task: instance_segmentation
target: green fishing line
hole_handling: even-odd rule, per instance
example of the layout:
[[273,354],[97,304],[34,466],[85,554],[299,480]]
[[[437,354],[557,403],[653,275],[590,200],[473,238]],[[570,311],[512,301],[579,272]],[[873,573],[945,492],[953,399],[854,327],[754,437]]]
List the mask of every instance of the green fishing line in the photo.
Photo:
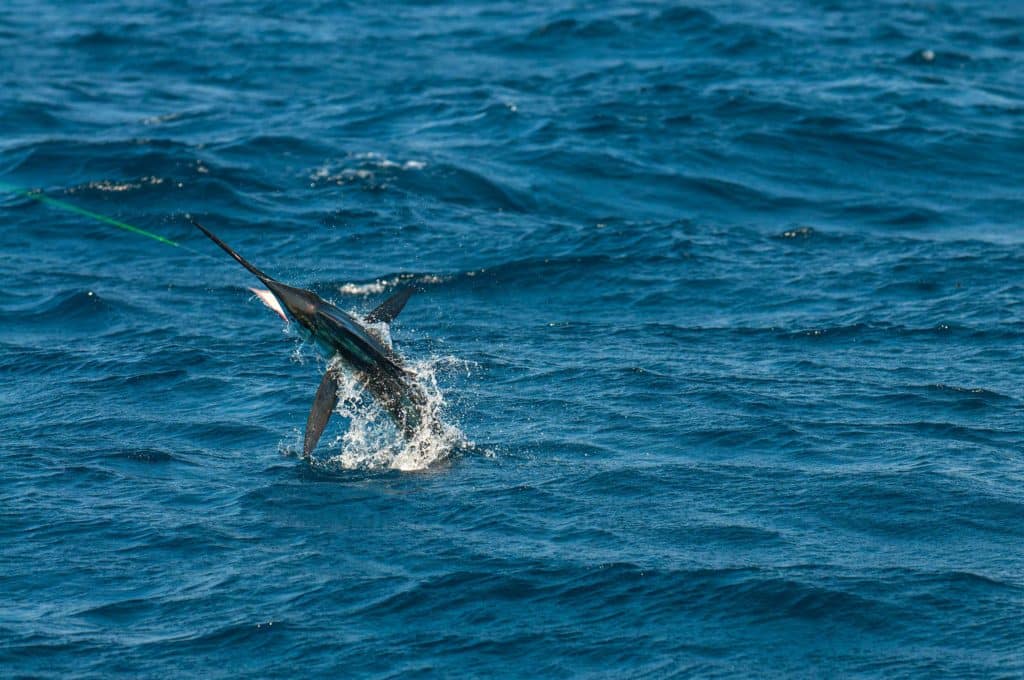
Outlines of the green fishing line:
[[137,234],[141,235],[178,248],[180,244],[167,238],[140,228],[82,208],[66,202],[49,197],[38,191],[22,189],[5,183],[0,182],[0,191],[15,193],[53,207],[84,216],[97,221]]

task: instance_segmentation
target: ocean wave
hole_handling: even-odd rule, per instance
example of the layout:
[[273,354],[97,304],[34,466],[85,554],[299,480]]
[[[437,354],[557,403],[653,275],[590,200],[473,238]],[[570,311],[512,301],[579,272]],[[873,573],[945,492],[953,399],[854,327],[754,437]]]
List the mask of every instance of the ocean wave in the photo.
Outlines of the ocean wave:
[[[235,0],[195,7],[126,0],[115,8],[1,3],[0,181],[179,241],[179,249],[7,189],[0,240],[0,538],[4,557],[0,665],[11,675],[161,676],[185,671],[198,675],[460,675],[623,676],[875,675],[977,677],[1020,675],[1022,460],[1020,358],[1024,352],[1021,207],[1022,18],[998,3],[786,3],[766,9],[754,3],[504,5],[476,2],[247,7]],[[429,395],[437,427],[408,443],[351,380],[315,462],[301,460],[302,429],[323,367],[309,346],[251,299],[252,276],[198,234],[183,216],[195,215],[262,270],[362,312],[405,285],[417,293],[392,332]]]

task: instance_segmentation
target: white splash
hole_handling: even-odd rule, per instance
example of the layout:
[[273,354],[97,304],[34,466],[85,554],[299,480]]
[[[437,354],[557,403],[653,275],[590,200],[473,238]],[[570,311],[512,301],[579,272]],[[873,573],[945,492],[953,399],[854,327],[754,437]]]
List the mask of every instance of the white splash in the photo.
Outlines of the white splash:
[[368,333],[382,342],[389,350],[393,349],[393,345],[390,332],[390,324],[383,322],[379,322],[373,323],[364,321],[364,327]]
[[329,445],[338,451],[314,464],[330,468],[357,469],[391,469],[405,471],[423,470],[446,459],[456,448],[471,446],[459,428],[447,420],[444,397],[437,383],[437,373],[440,368],[458,365],[451,357],[409,363],[405,366],[414,373],[416,381],[428,399],[420,426],[409,440],[399,432],[391,419],[365,390],[356,376],[341,366],[342,377],[339,387],[339,403],[335,411],[349,422],[346,431]]

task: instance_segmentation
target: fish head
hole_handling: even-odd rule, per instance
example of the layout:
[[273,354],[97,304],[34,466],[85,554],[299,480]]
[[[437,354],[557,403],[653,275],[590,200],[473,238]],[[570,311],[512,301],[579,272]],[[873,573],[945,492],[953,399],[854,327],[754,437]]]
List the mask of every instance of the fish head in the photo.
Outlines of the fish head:
[[322,303],[319,297],[313,292],[268,279],[263,281],[283,309],[290,318],[315,335],[317,328],[317,313]]

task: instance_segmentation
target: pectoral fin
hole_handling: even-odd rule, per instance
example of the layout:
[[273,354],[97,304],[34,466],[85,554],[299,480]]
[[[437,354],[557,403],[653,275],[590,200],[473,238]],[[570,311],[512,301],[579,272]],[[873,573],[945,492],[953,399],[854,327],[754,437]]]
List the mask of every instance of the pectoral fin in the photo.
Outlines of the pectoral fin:
[[280,316],[285,323],[288,323],[288,319],[280,303],[271,291],[264,289],[250,288],[248,289],[266,306]]
[[325,373],[315,396],[312,408],[307,420],[304,444],[304,457],[309,458],[315,448],[338,401],[338,380],[336,371],[328,369]]
[[409,298],[414,291],[412,287],[406,287],[398,291],[369,313],[366,317],[366,321],[372,323],[385,323],[390,324],[397,315],[401,312]]

